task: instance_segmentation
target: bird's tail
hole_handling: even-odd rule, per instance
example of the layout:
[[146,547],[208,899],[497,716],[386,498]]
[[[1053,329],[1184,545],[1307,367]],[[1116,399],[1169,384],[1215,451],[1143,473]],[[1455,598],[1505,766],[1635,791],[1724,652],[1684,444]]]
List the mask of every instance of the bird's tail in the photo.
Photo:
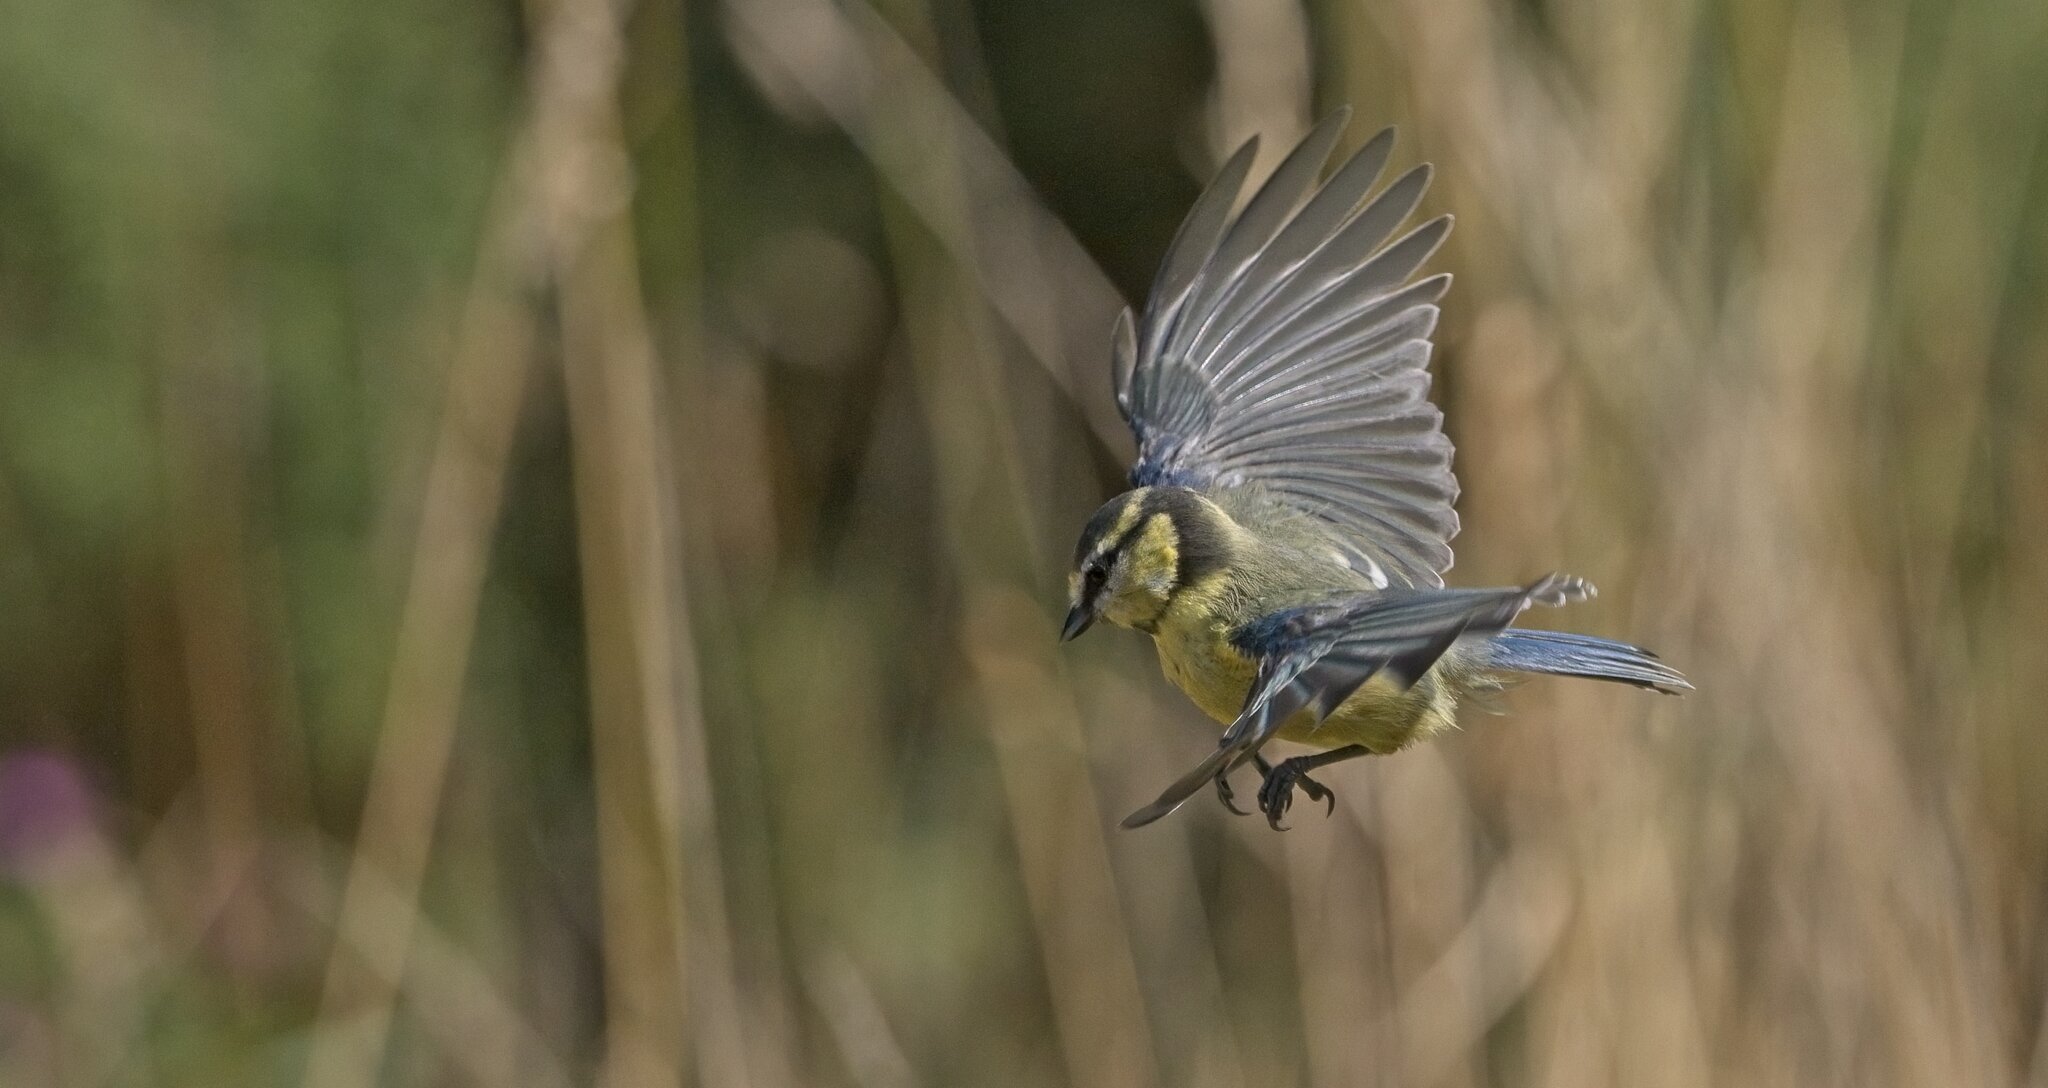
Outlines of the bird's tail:
[[1492,669],[1589,678],[1630,684],[1676,695],[1692,689],[1682,674],[1660,661],[1654,653],[1642,648],[1594,636],[1545,630],[1512,628],[1495,634],[1486,644],[1486,666]]

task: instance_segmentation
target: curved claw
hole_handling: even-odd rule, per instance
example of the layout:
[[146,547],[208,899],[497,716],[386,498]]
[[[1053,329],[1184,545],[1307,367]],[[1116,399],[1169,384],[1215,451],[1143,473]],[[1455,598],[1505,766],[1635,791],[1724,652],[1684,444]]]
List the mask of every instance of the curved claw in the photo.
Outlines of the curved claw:
[[1260,789],[1258,798],[1261,811],[1265,813],[1270,827],[1277,831],[1288,830],[1280,821],[1292,804],[1292,784],[1285,762],[1268,774]]
[[1215,787],[1219,801],[1232,813],[1239,816],[1247,816],[1251,814],[1248,810],[1240,809],[1234,802],[1234,792],[1228,782],[1226,773],[1219,772],[1214,780]]
[[1294,791],[1297,786],[1312,800],[1326,803],[1326,818],[1334,813],[1335,800],[1334,791],[1309,777],[1304,766],[1296,760],[1290,759],[1271,768],[1261,786],[1258,796],[1259,808],[1267,815],[1269,826],[1282,831],[1287,829],[1279,822],[1291,806]]
[[1326,803],[1326,818],[1334,813],[1334,791],[1310,778],[1305,773],[1297,776],[1296,783],[1312,801],[1322,801]]

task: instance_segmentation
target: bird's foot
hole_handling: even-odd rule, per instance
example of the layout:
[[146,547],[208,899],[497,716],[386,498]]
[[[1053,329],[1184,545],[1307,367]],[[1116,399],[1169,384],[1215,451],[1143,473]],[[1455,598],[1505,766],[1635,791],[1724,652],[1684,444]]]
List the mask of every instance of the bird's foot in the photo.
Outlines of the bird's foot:
[[[1232,813],[1239,816],[1249,816],[1251,812],[1238,808],[1234,801],[1235,793],[1228,781],[1228,767],[1217,773],[1214,779],[1215,788],[1219,801]],[[1272,774],[1273,768],[1263,757],[1254,753],[1251,760],[1263,778]]]
[[1313,801],[1326,802],[1326,815],[1334,813],[1334,792],[1308,776],[1308,772],[1317,762],[1310,757],[1295,757],[1283,761],[1277,765],[1263,768],[1266,774],[1258,795],[1259,807],[1275,830],[1287,830],[1280,821],[1291,805],[1294,791],[1298,787]]
[[1226,771],[1219,771],[1213,780],[1217,796],[1222,805],[1232,813],[1239,816],[1246,816],[1250,815],[1249,811],[1238,808],[1234,801],[1234,791],[1229,782]]

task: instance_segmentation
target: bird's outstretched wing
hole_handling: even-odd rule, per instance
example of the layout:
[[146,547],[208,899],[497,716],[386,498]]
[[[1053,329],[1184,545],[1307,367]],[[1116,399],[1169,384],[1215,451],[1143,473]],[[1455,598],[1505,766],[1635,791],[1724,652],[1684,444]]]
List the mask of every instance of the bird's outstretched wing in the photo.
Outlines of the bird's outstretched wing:
[[1453,557],[1448,542],[1458,529],[1451,444],[1441,430],[1441,414],[1428,399],[1430,340],[1449,275],[1407,282],[1450,230],[1450,216],[1433,219],[1389,243],[1420,200],[1431,174],[1419,166],[1367,199],[1392,150],[1393,130],[1379,132],[1319,187],[1316,181],[1349,115],[1341,110],[1319,123],[1234,215],[1257,142],[1240,148],[1193,206],[1167,254],[1140,320],[1125,310],[1116,327],[1117,402],[1139,443],[1131,483],[1250,490],[1325,524],[1339,553],[1377,585],[1440,586]]
[[1522,611],[1535,604],[1557,606],[1592,595],[1592,586],[1579,578],[1554,574],[1520,588],[1464,590],[1442,589],[1403,589],[1340,595],[1324,602],[1283,610],[1254,621],[1232,635],[1233,643],[1256,659],[1259,667],[1242,712],[1222,736],[1217,751],[1121,824],[1128,829],[1162,818],[1210,782],[1249,759],[1288,719],[1307,709],[1319,723],[1371,678],[1382,673],[1404,688],[1414,685],[1460,637],[1489,635],[1507,628]]

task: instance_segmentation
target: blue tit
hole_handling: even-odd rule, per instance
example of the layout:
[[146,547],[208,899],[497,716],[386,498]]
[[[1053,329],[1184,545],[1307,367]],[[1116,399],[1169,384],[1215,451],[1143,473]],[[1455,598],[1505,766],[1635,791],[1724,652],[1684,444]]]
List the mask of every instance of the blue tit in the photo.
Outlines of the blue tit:
[[[1333,806],[1333,793],[1308,773],[1345,758],[1393,752],[1454,726],[1460,702],[1521,672],[1586,677],[1676,694],[1691,685],[1648,650],[1598,637],[1512,627],[1531,605],[1557,606],[1592,596],[1590,583],[1556,573],[1509,589],[1446,589],[1458,487],[1440,411],[1428,400],[1431,338],[1450,276],[1413,277],[1451,229],[1446,215],[1394,237],[1424,194],[1431,168],[1420,165],[1373,194],[1393,146],[1392,129],[1381,132],[1316,185],[1349,114],[1343,110],[1319,123],[1237,210],[1257,141],[1234,154],[1192,208],[1169,248],[1141,318],[1126,309],[1114,328],[1114,395],[1139,449],[1127,490],[1100,508],[1086,524],[1074,554],[1063,639],[1074,639],[1098,619],[1152,636],[1165,676],[1224,728],[1217,749],[1122,824],[1133,828],[1161,818],[1210,783],[1234,812],[1229,773],[1250,762],[1262,774],[1257,806],[1277,829],[1297,790]],[[1261,750],[1274,737],[1320,751],[1270,764]]]

